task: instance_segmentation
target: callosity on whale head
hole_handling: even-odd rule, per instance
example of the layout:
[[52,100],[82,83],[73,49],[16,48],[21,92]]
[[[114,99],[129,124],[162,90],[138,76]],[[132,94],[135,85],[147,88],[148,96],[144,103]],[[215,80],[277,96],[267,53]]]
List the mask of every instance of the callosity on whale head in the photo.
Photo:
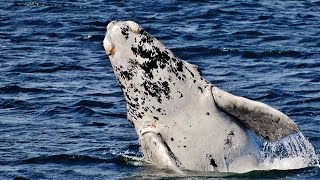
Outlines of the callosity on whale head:
[[132,21],[111,21],[107,27],[107,32],[103,43],[106,53],[109,57],[115,74],[122,90],[127,103],[128,119],[135,128],[145,159],[156,165],[167,166],[177,171],[184,169],[203,171],[244,172],[261,168],[262,157],[255,143],[249,136],[247,129],[268,141],[277,141],[291,134],[299,132],[297,125],[288,117],[279,111],[274,109],[267,105],[230,94],[214,86],[202,78],[197,67],[185,61],[179,59],[159,41],[144,30],[136,23]]

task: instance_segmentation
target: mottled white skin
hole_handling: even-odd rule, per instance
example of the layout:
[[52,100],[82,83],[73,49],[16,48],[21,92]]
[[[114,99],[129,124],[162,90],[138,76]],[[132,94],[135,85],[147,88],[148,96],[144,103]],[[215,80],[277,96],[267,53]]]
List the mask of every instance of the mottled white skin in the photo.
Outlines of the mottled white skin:
[[261,136],[266,140],[275,141],[280,140],[285,137],[293,133],[299,132],[298,126],[286,115],[279,111],[265,104],[247,99],[242,97],[235,96],[231,94],[217,88],[213,88],[212,92],[214,97],[215,101],[219,107],[221,109],[228,113],[233,115],[239,119],[245,126]]
[[[108,24],[106,36],[103,43],[127,102],[128,120],[134,125],[146,160],[156,165],[167,166],[179,172],[183,169],[202,171],[245,172],[258,169],[261,159],[258,150],[247,134],[246,128],[251,128],[254,132],[263,137],[265,134],[261,133],[259,128],[251,127],[251,122],[242,124],[240,120],[251,117],[242,110],[252,106],[249,111],[254,116],[264,114],[273,114],[287,117],[280,112],[266,105],[256,104],[249,100],[231,95],[215,87],[203,79],[195,66],[179,59],[168,49],[156,39],[148,34],[138,25],[131,21],[118,22],[114,21]],[[267,124],[274,119],[272,118],[264,118],[262,123]],[[290,126],[294,122],[289,119],[284,118]],[[283,136],[275,136],[269,140],[277,140]],[[287,135],[296,131],[288,131]],[[241,104],[247,104],[243,108]],[[269,128],[265,124],[263,128]],[[253,120],[259,119],[255,116]]]

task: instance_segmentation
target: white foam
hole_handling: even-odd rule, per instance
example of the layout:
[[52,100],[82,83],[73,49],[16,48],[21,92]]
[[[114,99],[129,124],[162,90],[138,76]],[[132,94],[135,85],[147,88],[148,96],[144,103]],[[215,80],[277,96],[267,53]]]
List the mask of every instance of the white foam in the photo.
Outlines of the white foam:
[[285,138],[280,141],[274,142],[265,142],[263,145],[262,154],[263,162],[261,166],[261,170],[266,170],[275,169],[279,170],[296,169],[304,168],[310,166],[319,166],[319,162],[313,146],[303,135],[300,131],[299,133],[291,135]]

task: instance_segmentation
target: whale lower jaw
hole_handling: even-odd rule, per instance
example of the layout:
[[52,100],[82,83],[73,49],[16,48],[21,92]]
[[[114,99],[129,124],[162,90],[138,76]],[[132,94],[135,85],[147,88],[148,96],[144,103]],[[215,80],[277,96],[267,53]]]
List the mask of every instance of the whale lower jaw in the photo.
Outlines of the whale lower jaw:
[[150,162],[154,165],[163,166],[167,167],[181,174],[183,174],[182,170],[183,168],[182,164],[181,164],[177,158],[170,149],[169,147],[162,137],[160,133],[156,133],[149,130],[144,132],[140,138],[140,142],[144,156],[145,160]]

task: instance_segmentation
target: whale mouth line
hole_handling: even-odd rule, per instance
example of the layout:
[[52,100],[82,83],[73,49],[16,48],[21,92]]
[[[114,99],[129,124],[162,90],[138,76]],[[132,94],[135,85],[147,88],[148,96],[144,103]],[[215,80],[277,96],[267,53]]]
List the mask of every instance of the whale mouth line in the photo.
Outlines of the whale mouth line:
[[142,129],[141,136],[145,136],[143,135],[150,133],[159,135],[157,134],[161,134],[157,131],[156,130],[156,129],[148,127],[149,128],[147,128],[143,130]]

